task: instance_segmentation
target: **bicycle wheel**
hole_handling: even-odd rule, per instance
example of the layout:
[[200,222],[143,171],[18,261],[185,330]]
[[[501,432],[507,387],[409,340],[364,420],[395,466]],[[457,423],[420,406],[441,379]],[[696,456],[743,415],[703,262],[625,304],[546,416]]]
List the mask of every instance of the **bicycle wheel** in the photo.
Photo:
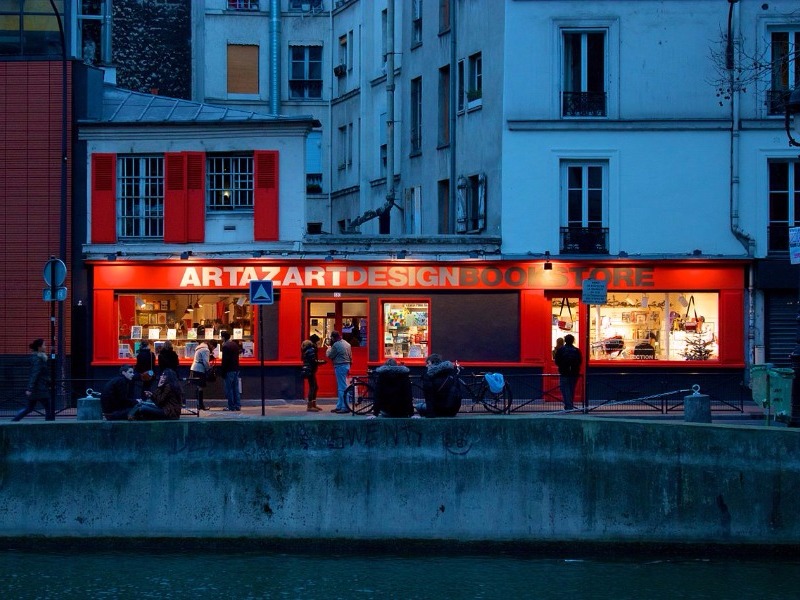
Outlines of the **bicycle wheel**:
[[493,393],[485,382],[481,387],[478,400],[485,408],[489,412],[496,414],[505,414],[510,412],[510,407],[513,399],[510,387],[506,381],[500,393]]
[[374,389],[369,383],[362,381],[357,381],[352,383],[345,389],[344,398],[346,405],[352,414],[366,414],[371,411],[374,403]]

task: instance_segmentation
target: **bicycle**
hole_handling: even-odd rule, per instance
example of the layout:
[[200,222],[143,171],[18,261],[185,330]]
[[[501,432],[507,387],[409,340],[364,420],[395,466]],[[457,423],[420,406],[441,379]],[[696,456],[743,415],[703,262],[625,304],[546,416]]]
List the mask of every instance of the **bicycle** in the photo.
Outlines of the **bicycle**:
[[500,392],[493,392],[486,377],[489,373],[481,372],[466,372],[455,360],[457,382],[466,393],[462,399],[462,410],[464,406],[464,401],[468,400],[472,403],[469,412],[473,412],[477,404],[482,405],[486,411],[495,414],[509,414],[513,398],[510,386],[504,379]]
[[368,369],[366,376],[355,375],[351,377],[351,382],[344,391],[344,401],[349,411],[354,415],[361,415],[371,413],[375,400],[374,369]]

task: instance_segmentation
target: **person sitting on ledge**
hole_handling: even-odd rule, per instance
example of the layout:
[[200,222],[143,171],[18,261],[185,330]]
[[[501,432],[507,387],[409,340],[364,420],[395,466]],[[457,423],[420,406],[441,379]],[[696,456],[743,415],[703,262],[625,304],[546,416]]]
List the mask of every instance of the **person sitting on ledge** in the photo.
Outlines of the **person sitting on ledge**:
[[137,402],[132,398],[133,386],[131,382],[134,376],[134,368],[130,365],[125,365],[120,368],[120,374],[107,383],[101,393],[101,405],[103,414],[106,420],[126,420],[131,409],[137,405]]
[[395,359],[389,357],[384,364],[375,370],[377,377],[375,389],[375,400],[372,411],[377,416],[398,418],[411,417],[414,413],[410,369],[403,365],[399,365]]

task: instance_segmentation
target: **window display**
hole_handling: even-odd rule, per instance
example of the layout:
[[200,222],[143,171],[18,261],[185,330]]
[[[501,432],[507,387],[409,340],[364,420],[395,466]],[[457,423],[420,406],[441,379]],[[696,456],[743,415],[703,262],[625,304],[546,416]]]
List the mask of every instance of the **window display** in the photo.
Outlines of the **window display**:
[[238,296],[207,294],[121,294],[117,297],[119,348],[119,359],[135,356],[143,339],[151,340],[157,353],[165,340],[170,340],[179,357],[191,359],[200,340],[220,339],[220,331],[231,331],[233,339],[242,342],[246,356],[252,356],[253,342],[253,311],[246,296]]
[[[665,360],[674,361],[719,359],[717,326],[719,301],[717,293],[650,293],[629,293],[623,297],[610,293],[607,304],[591,306],[589,339],[590,347],[590,360],[597,361],[618,360]],[[552,302],[553,308],[553,343],[564,333],[563,325],[578,322],[574,314],[578,298],[554,298]]]
[[423,359],[428,356],[429,326],[429,316],[430,308],[428,302],[385,302],[383,306],[384,358],[416,358]]

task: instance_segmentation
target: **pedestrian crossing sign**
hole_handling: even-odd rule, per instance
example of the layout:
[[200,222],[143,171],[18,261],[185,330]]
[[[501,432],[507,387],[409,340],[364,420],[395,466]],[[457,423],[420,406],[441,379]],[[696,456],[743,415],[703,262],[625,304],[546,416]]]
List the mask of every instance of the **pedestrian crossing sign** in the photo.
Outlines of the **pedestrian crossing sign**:
[[273,287],[273,280],[250,280],[250,301],[251,305],[272,305],[274,300]]

